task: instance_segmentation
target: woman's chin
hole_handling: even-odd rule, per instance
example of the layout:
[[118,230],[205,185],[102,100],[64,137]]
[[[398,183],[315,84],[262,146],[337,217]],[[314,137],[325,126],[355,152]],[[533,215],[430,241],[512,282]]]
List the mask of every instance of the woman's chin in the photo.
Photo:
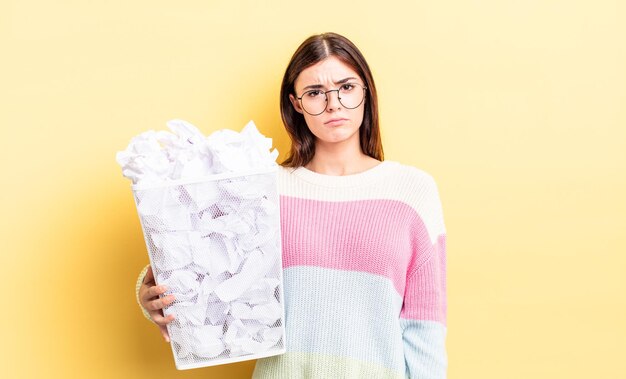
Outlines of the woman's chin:
[[327,135],[323,136],[320,138],[318,137],[319,142],[330,144],[336,144],[349,142],[351,140],[350,135],[341,134],[339,135]]
[[342,125],[340,126],[329,127],[325,127],[322,129],[317,129],[315,134],[313,133],[318,141],[319,142],[329,144],[335,144],[349,142],[353,138],[358,145],[359,135],[359,129],[354,129],[347,126],[349,125]]

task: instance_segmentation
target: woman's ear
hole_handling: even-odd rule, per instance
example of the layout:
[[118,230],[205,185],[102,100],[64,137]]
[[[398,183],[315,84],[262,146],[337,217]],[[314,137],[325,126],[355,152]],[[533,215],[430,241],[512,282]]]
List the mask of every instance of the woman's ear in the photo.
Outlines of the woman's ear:
[[292,95],[294,94],[289,94],[289,98],[294,108],[297,112],[302,114],[303,112],[302,108],[301,108],[299,103],[297,99]]

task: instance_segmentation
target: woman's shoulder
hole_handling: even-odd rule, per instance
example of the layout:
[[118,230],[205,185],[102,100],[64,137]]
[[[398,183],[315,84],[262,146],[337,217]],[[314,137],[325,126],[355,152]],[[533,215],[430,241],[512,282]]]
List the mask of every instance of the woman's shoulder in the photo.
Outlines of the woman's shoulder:
[[443,209],[439,191],[438,185],[433,175],[428,171],[420,167],[397,162],[396,168],[400,174],[396,176],[399,182],[396,185],[399,198],[415,209],[420,218],[432,231],[432,235],[438,235],[445,232],[445,226],[443,220]]
[[390,163],[388,164],[390,170],[395,170],[395,175],[392,175],[392,177],[410,184],[421,186],[436,186],[436,181],[433,175],[425,169],[415,165],[403,163],[398,161],[385,161]]
[[390,165],[390,169],[395,170],[395,174],[390,175],[388,186],[389,190],[397,199],[405,202],[414,208],[421,214],[425,212],[429,214],[436,213],[441,211],[441,202],[438,185],[433,174],[421,167],[409,164],[399,162],[395,162]]

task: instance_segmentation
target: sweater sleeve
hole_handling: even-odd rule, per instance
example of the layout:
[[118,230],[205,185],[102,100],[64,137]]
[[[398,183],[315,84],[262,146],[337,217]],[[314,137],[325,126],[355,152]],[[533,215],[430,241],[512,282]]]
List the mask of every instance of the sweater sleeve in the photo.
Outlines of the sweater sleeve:
[[446,234],[441,205],[436,184],[432,179],[424,190],[423,205],[414,228],[415,258],[409,268],[400,320],[404,350],[406,374],[408,378],[433,379],[447,378],[447,355],[445,343],[447,329],[446,266]]
[[139,275],[136,282],[136,300],[138,304],[141,309],[143,314],[149,321],[153,322],[153,321],[150,316],[146,309],[141,305],[139,297],[139,291],[145,276],[150,265],[146,265],[142,270]]

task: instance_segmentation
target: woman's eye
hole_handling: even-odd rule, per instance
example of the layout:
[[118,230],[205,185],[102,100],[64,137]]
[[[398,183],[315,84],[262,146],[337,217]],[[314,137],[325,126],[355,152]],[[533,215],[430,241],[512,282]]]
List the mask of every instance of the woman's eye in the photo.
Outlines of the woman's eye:
[[314,91],[310,91],[306,94],[310,97],[315,97],[320,95],[321,93],[321,91],[316,90]]
[[355,86],[353,84],[349,83],[342,85],[342,90],[347,91],[348,91],[352,90]]

